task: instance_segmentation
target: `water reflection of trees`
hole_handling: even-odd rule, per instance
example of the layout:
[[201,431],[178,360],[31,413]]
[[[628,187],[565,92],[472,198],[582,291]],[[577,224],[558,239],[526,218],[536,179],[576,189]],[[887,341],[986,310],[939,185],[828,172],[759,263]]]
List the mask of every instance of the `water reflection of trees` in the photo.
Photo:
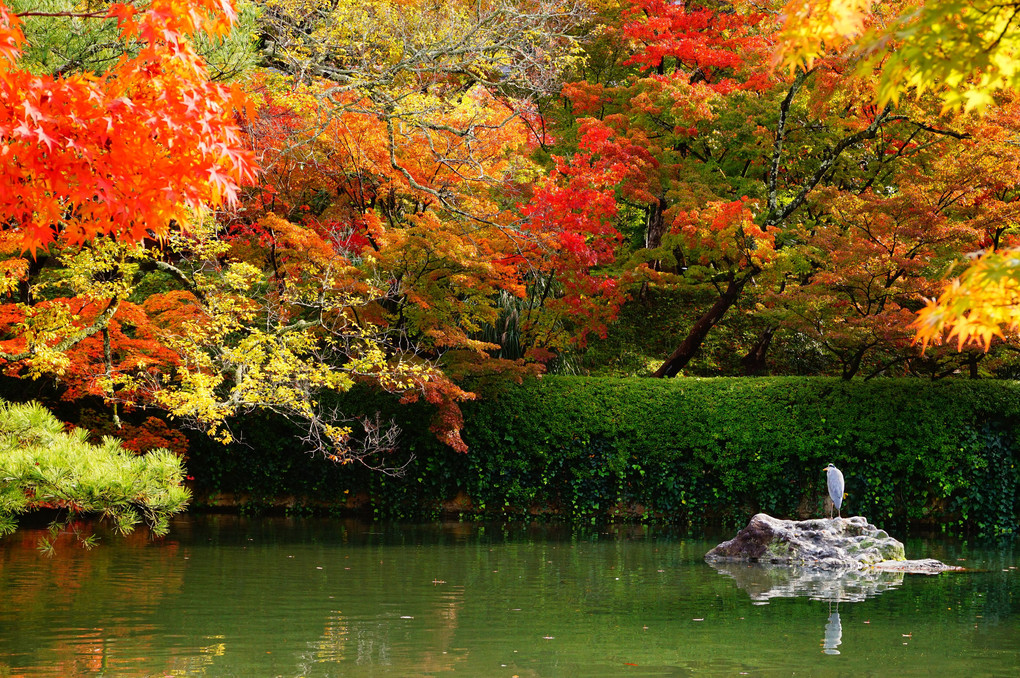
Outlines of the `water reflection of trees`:
[[[17,655],[21,666],[53,666],[52,676],[91,675],[101,665],[125,675],[200,673],[247,666],[256,674],[272,661],[276,672],[320,675],[326,666],[411,666],[424,673],[447,671],[479,661],[465,646],[498,640],[492,629],[503,628],[514,648],[499,660],[512,662],[514,649],[531,650],[530,644],[576,623],[579,608],[593,633],[602,634],[604,615],[625,616],[647,608],[659,594],[640,585],[645,577],[669,581],[680,556],[674,548],[668,559],[652,551],[634,552],[624,540],[599,541],[599,533],[572,540],[563,526],[486,529],[463,523],[437,524],[421,530],[356,526],[337,521],[295,520],[251,520],[233,517],[216,517],[175,523],[173,540],[150,545],[141,533],[127,540],[109,539],[94,552],[63,544],[52,561],[40,558],[32,543],[4,542],[0,547],[0,587],[19,604],[0,612],[0,626],[17,631],[0,638],[0,657]],[[80,631],[77,638],[65,628],[41,643],[36,634],[56,620]],[[628,528],[627,538],[643,538],[648,528]]]
[[924,587],[910,592],[918,609],[952,608],[984,624],[993,626],[1016,615],[1018,611],[1015,583],[1020,574],[1017,568],[1018,557],[1016,551],[1020,543],[1015,537],[977,542],[947,540],[918,543],[913,550],[948,563],[980,570],[976,572],[950,577],[940,577],[938,586]]
[[[40,635],[0,633],[0,651],[6,655],[17,655],[36,660],[47,667],[48,675],[73,677],[112,671],[132,671],[137,668],[137,657],[151,654],[153,624],[142,620],[153,614],[166,599],[177,594],[183,585],[183,569],[176,542],[166,540],[157,549],[148,549],[150,537],[146,530],[138,530],[126,536],[115,538],[123,548],[108,548],[112,535],[104,533],[101,547],[88,551],[81,547],[75,536],[66,533],[55,539],[53,556],[45,556],[36,548],[42,531],[23,530],[6,539],[0,553],[0,589],[3,593],[4,622],[10,614],[20,628],[51,628],[53,619],[62,620],[63,632]],[[0,674],[19,673],[0,664]],[[127,563],[123,557],[126,552],[140,556]],[[122,610],[123,614],[110,614],[110,609]]]
[[[994,624],[1001,614],[1003,635],[1015,631],[1015,575],[1001,572],[906,578],[900,573],[881,573],[887,580],[869,584],[807,575],[791,579],[789,568],[710,568],[700,562],[708,546],[701,541],[656,540],[640,529],[619,540],[596,534],[573,537],[538,528],[489,528],[463,523],[422,528],[349,525],[337,521],[244,519],[220,516],[175,526],[178,543],[111,545],[86,553],[72,546],[57,553],[69,560],[53,572],[31,545],[0,544],[0,663],[13,649],[23,653],[21,674],[70,676],[94,675],[99,664],[118,675],[430,675],[455,669],[468,675],[490,675],[505,663],[507,675],[537,675],[538,668],[578,661],[576,675],[585,675],[584,662],[597,655],[606,666],[657,666],[667,676],[683,667],[729,675],[762,667],[748,656],[786,660],[775,651],[777,637],[792,656],[817,658],[828,649],[853,658],[867,637],[891,637],[900,648],[904,602],[913,618],[928,620],[926,641],[962,648],[978,614]],[[882,591],[894,594],[850,608],[802,600],[751,609],[750,604],[790,595],[826,601],[863,599]],[[39,629],[54,623],[79,627],[80,642],[68,648],[58,632],[40,641]],[[747,635],[752,620],[768,621],[752,638]],[[736,646],[749,649],[738,658],[726,655]],[[970,624],[951,621],[955,615],[971,618]],[[41,665],[57,667],[49,673],[33,668]],[[12,595],[22,611],[6,605]],[[1001,642],[978,636],[974,643]],[[59,582],[73,580],[66,591]]]

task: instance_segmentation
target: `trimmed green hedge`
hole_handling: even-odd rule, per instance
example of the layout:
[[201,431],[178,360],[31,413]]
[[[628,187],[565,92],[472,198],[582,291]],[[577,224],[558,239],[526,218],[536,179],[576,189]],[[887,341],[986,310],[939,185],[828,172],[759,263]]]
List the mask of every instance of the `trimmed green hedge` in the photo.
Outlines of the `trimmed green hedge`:
[[917,522],[963,527],[986,533],[1015,532],[1018,512],[1017,451],[1020,446],[1020,383],[958,380],[934,382],[902,379],[855,382],[819,378],[619,379],[547,377],[465,405],[467,454],[458,454],[441,446],[427,433],[429,413],[423,406],[399,407],[385,397],[360,394],[348,401],[368,410],[380,409],[395,417],[415,458],[403,477],[394,478],[349,467],[336,468],[294,450],[292,435],[270,420],[246,420],[244,428],[253,447],[226,452],[206,444],[194,446],[188,468],[200,483],[199,492],[237,492],[253,505],[269,504],[283,495],[298,495],[298,504],[338,505],[348,497],[363,496],[377,516],[412,518],[437,514],[453,497],[470,498],[472,511],[487,513],[555,513],[586,522],[614,516],[652,520],[701,522],[707,519],[739,524],[758,511],[789,517],[821,516],[825,485],[822,467],[831,460],[845,472],[847,491],[843,513],[864,515],[883,524]]

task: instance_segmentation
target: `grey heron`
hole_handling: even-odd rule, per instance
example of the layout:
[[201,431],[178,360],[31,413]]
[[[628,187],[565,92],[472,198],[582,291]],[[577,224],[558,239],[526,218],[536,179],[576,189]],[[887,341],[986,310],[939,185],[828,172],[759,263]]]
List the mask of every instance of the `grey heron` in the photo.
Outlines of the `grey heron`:
[[[845,487],[843,474],[830,462],[823,470],[827,473],[827,487],[829,496],[837,512],[837,516],[841,518],[840,511],[841,505],[844,494],[844,487]],[[830,519],[832,518],[830,508]]]

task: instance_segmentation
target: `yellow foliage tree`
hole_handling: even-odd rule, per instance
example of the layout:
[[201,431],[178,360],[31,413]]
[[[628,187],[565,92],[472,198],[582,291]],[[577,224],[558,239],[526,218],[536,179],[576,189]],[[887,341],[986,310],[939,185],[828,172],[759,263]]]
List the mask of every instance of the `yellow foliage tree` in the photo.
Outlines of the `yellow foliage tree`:
[[783,7],[784,30],[776,52],[776,61],[792,68],[811,64],[831,51],[853,47],[861,64],[860,72],[870,76],[876,67],[881,68],[877,91],[879,105],[898,101],[905,93],[917,96],[932,91],[942,98],[945,108],[978,111],[993,105],[995,92],[1015,90],[1020,84],[1020,64],[1015,57],[1020,43],[1020,3],[991,0],[940,0],[933,2],[918,0],[792,0]]

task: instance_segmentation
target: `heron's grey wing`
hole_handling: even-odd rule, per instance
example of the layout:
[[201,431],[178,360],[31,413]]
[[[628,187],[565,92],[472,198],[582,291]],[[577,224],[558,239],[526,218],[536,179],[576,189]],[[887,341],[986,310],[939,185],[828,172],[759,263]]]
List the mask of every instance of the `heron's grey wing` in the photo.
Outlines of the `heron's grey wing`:
[[834,468],[827,472],[827,484],[829,495],[837,511],[841,506],[845,487],[843,474],[837,469]]

